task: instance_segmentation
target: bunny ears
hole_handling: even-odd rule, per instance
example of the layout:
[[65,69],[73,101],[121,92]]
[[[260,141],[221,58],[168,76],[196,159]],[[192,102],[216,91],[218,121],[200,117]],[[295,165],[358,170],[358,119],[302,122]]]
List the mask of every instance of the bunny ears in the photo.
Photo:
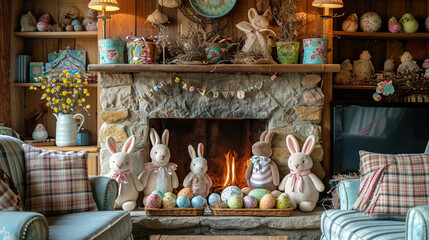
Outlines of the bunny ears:
[[260,139],[260,141],[262,142],[266,141],[265,142],[271,143],[272,139],[274,135],[274,132],[271,132],[265,131],[261,134]]
[[[135,144],[135,139],[134,135],[131,135],[126,141],[122,149],[122,152],[126,153],[130,153],[133,149]],[[117,144],[113,137],[109,136],[106,139],[106,144],[108,149],[111,154],[114,154],[118,152],[117,149]]]
[[[294,154],[300,152],[299,144],[298,143],[296,139],[293,135],[288,135],[286,138],[286,143],[289,150],[292,154]],[[303,146],[302,153],[304,153],[308,155],[311,153],[314,148],[315,144],[315,137],[314,135],[310,135],[306,140]]]
[[153,146],[159,144],[161,144],[168,145],[169,137],[169,132],[166,128],[164,131],[162,135],[162,140],[161,142],[158,134],[154,128],[151,128],[150,131],[150,139]]
[[[188,151],[191,158],[192,159],[197,158],[197,154],[196,154],[195,150],[192,145],[189,145],[188,147]],[[204,145],[201,143],[199,143],[198,146],[198,157],[199,157],[203,158],[204,156]]]

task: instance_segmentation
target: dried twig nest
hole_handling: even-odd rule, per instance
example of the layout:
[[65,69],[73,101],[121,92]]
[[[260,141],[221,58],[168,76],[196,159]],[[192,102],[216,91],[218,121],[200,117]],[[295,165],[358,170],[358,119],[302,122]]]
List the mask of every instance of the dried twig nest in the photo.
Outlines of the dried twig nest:
[[181,4],[181,0],[159,0],[159,5],[160,5],[164,7],[171,8],[176,8],[180,6]]
[[149,22],[155,25],[167,23],[168,21],[168,16],[162,13],[157,9],[154,12],[147,17],[147,22]]

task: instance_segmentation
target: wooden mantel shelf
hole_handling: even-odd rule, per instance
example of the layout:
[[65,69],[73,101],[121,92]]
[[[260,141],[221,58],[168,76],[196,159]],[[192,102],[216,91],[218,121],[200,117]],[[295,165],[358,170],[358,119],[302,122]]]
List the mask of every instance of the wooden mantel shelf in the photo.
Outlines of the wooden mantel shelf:
[[139,65],[141,64],[91,64],[87,66],[89,71],[110,73],[133,72],[179,72],[202,73],[269,73],[292,72],[312,72],[316,73],[335,72],[340,72],[340,64],[224,64],[202,65],[173,65],[151,64]]

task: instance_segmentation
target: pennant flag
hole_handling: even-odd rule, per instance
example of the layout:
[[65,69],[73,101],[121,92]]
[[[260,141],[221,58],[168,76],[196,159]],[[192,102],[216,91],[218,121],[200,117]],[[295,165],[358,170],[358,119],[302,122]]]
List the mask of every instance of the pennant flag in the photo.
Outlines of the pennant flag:
[[203,96],[205,96],[206,92],[206,89],[198,88],[197,87],[198,92]]
[[218,91],[214,91],[213,93],[213,97],[216,98],[220,97],[219,96],[219,92]]
[[244,90],[241,90],[237,91],[237,98],[240,99],[244,99],[245,95],[245,91]]
[[190,86],[186,83],[184,83],[182,88],[185,90],[188,90],[188,86]]
[[259,86],[256,86],[259,91],[263,86],[264,83],[262,81]]
[[230,91],[230,95],[233,96],[235,95],[235,92],[234,91]]
[[275,74],[271,76],[271,80],[274,81],[277,77],[277,75]]
[[222,92],[222,93],[224,97],[224,98],[228,98],[228,96],[229,92],[227,91],[226,91]]
[[189,89],[190,92],[192,92],[196,89],[195,88],[194,86],[190,86]]

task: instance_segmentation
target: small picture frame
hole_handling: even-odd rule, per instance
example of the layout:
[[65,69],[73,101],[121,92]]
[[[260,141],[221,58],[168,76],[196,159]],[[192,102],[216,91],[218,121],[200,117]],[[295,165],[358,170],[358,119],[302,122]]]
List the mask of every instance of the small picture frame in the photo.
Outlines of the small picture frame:
[[31,83],[35,83],[38,82],[34,79],[37,77],[39,77],[41,76],[43,72],[44,62],[30,62],[29,75],[30,77],[29,82]]

